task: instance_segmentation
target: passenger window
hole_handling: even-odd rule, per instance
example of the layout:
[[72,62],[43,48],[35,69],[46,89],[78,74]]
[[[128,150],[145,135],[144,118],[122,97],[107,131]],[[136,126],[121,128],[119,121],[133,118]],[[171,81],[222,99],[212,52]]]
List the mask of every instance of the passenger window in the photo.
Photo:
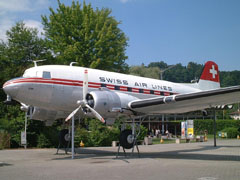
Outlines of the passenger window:
[[51,79],[51,73],[46,71],[43,71],[43,78],[47,79]]

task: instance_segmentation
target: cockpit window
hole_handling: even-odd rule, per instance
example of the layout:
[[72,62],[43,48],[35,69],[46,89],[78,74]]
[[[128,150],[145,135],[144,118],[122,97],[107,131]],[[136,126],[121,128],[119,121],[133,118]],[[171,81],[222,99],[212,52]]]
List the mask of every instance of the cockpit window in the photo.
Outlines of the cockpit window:
[[51,73],[46,71],[43,71],[43,78],[47,79],[51,79]]

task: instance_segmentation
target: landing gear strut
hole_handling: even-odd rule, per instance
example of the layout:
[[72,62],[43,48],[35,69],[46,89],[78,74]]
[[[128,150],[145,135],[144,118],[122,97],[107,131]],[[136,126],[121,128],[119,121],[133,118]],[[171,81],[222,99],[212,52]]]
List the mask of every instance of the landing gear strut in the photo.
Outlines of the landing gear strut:
[[[132,124],[131,129],[125,129],[125,125],[124,124],[121,128],[121,132],[120,134],[119,141],[118,152],[116,158],[118,158],[120,149],[120,146],[122,146],[124,153],[124,154],[126,158],[126,153],[125,149],[132,149],[132,154],[133,156],[135,145],[138,153],[139,158],[140,157],[139,150],[137,142],[137,139],[140,133],[140,127],[142,123],[145,118],[146,117],[139,117],[140,123],[138,124],[135,123],[135,119],[133,117],[132,120]],[[138,134],[137,132],[138,130]]]

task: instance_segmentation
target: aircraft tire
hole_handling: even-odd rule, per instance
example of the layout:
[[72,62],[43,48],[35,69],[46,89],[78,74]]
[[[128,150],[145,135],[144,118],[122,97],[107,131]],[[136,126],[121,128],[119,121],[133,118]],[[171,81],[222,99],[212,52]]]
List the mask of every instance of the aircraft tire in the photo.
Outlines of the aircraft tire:
[[133,141],[131,139],[132,134],[132,130],[128,129],[124,130],[120,133],[120,135],[119,142],[122,147],[126,149],[131,149],[133,146]]
[[60,144],[64,146],[65,147],[67,147],[69,142],[70,140],[71,142],[71,138],[69,136],[69,130],[67,129],[62,129],[59,133],[59,140]]

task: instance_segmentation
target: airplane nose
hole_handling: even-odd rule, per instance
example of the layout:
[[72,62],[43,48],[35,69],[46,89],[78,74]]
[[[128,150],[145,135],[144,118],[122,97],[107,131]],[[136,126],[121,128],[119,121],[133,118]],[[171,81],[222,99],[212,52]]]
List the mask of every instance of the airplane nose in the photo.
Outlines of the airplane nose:
[[12,84],[11,81],[12,80],[8,81],[3,85],[3,88],[4,92],[12,98],[14,99],[17,95],[18,91],[19,88],[17,84]]

